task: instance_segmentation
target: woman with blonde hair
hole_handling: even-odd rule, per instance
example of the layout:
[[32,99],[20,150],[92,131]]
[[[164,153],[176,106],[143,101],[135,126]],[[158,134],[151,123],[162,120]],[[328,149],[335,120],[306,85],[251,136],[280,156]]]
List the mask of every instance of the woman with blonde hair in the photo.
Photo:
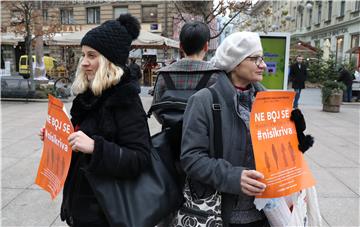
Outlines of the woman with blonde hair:
[[[140,23],[128,13],[115,20],[110,20],[91,30],[81,40],[82,54],[76,73],[76,78],[72,87],[73,92],[76,96],[70,112],[75,130],[68,138],[73,151],[69,173],[66,180],[63,193],[63,200],[61,208],[61,220],[65,220],[71,226],[110,226],[112,221],[109,214],[119,207],[109,201],[114,200],[111,196],[100,196],[99,191],[104,195],[111,194],[113,182],[120,179],[126,180],[135,178],[143,172],[150,163],[150,137],[147,125],[147,118],[135,85],[131,81],[130,71],[126,65],[129,54],[131,42],[138,37],[140,30]],[[104,204],[112,204],[116,207],[110,207]],[[44,130],[42,129],[40,135],[42,139]]]

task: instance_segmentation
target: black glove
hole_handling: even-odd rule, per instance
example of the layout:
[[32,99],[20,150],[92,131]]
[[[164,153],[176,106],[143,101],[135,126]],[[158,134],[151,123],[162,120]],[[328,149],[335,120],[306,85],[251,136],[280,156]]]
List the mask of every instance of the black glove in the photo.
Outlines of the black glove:
[[299,143],[298,148],[302,153],[304,153],[313,145],[314,141],[314,137],[313,137],[310,135],[305,135],[304,132],[306,128],[305,120],[303,115],[299,109],[294,109],[291,113],[291,115],[290,120],[294,122],[295,124],[297,135]]

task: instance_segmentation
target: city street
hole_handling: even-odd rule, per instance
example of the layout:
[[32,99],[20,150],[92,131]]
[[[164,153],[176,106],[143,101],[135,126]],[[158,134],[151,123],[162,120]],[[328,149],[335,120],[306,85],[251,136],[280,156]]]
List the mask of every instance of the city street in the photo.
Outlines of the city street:
[[[339,113],[328,113],[322,111],[320,89],[304,89],[301,97],[299,107],[304,113],[307,125],[306,134],[312,134],[315,138],[315,144],[305,155],[308,164],[317,181],[317,189],[323,222],[323,226],[359,226],[359,168],[360,164],[359,155],[359,142],[360,138],[359,129],[360,107],[359,103],[343,104]],[[42,150],[42,144],[37,135],[40,128],[45,122],[47,111],[47,102],[1,101],[1,217],[1,226],[66,226],[66,224],[60,221],[59,214],[61,199],[61,194],[53,201],[49,194],[38,187],[34,182]],[[146,94],[148,88],[144,88],[141,94],[145,110],[149,109],[152,97]],[[149,121],[150,130],[152,134],[160,130],[159,124],[152,117]],[[67,101],[66,107],[69,112],[72,103]]]

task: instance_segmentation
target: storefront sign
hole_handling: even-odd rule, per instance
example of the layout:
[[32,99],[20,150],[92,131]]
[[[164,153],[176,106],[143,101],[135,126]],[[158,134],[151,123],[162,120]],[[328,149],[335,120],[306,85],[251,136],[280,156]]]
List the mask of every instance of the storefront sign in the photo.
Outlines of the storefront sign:
[[343,29],[339,29],[331,31],[318,34],[311,36],[311,39],[314,40],[325,38],[333,36],[343,35],[343,34],[348,32],[348,29],[346,28],[341,28]]

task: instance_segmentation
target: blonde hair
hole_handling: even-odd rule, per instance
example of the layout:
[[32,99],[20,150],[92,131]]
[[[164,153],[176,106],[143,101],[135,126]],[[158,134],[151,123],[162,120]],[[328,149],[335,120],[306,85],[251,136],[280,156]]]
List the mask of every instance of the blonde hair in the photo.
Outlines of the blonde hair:
[[81,66],[83,58],[82,56],[80,59],[77,67],[75,79],[72,85],[72,91],[75,95],[84,93],[89,87],[93,93],[97,96],[101,95],[104,90],[118,83],[124,73],[121,67],[117,66],[108,60],[102,55],[100,53],[99,58],[99,66],[95,74],[95,76],[92,82],[88,81],[84,71]]

